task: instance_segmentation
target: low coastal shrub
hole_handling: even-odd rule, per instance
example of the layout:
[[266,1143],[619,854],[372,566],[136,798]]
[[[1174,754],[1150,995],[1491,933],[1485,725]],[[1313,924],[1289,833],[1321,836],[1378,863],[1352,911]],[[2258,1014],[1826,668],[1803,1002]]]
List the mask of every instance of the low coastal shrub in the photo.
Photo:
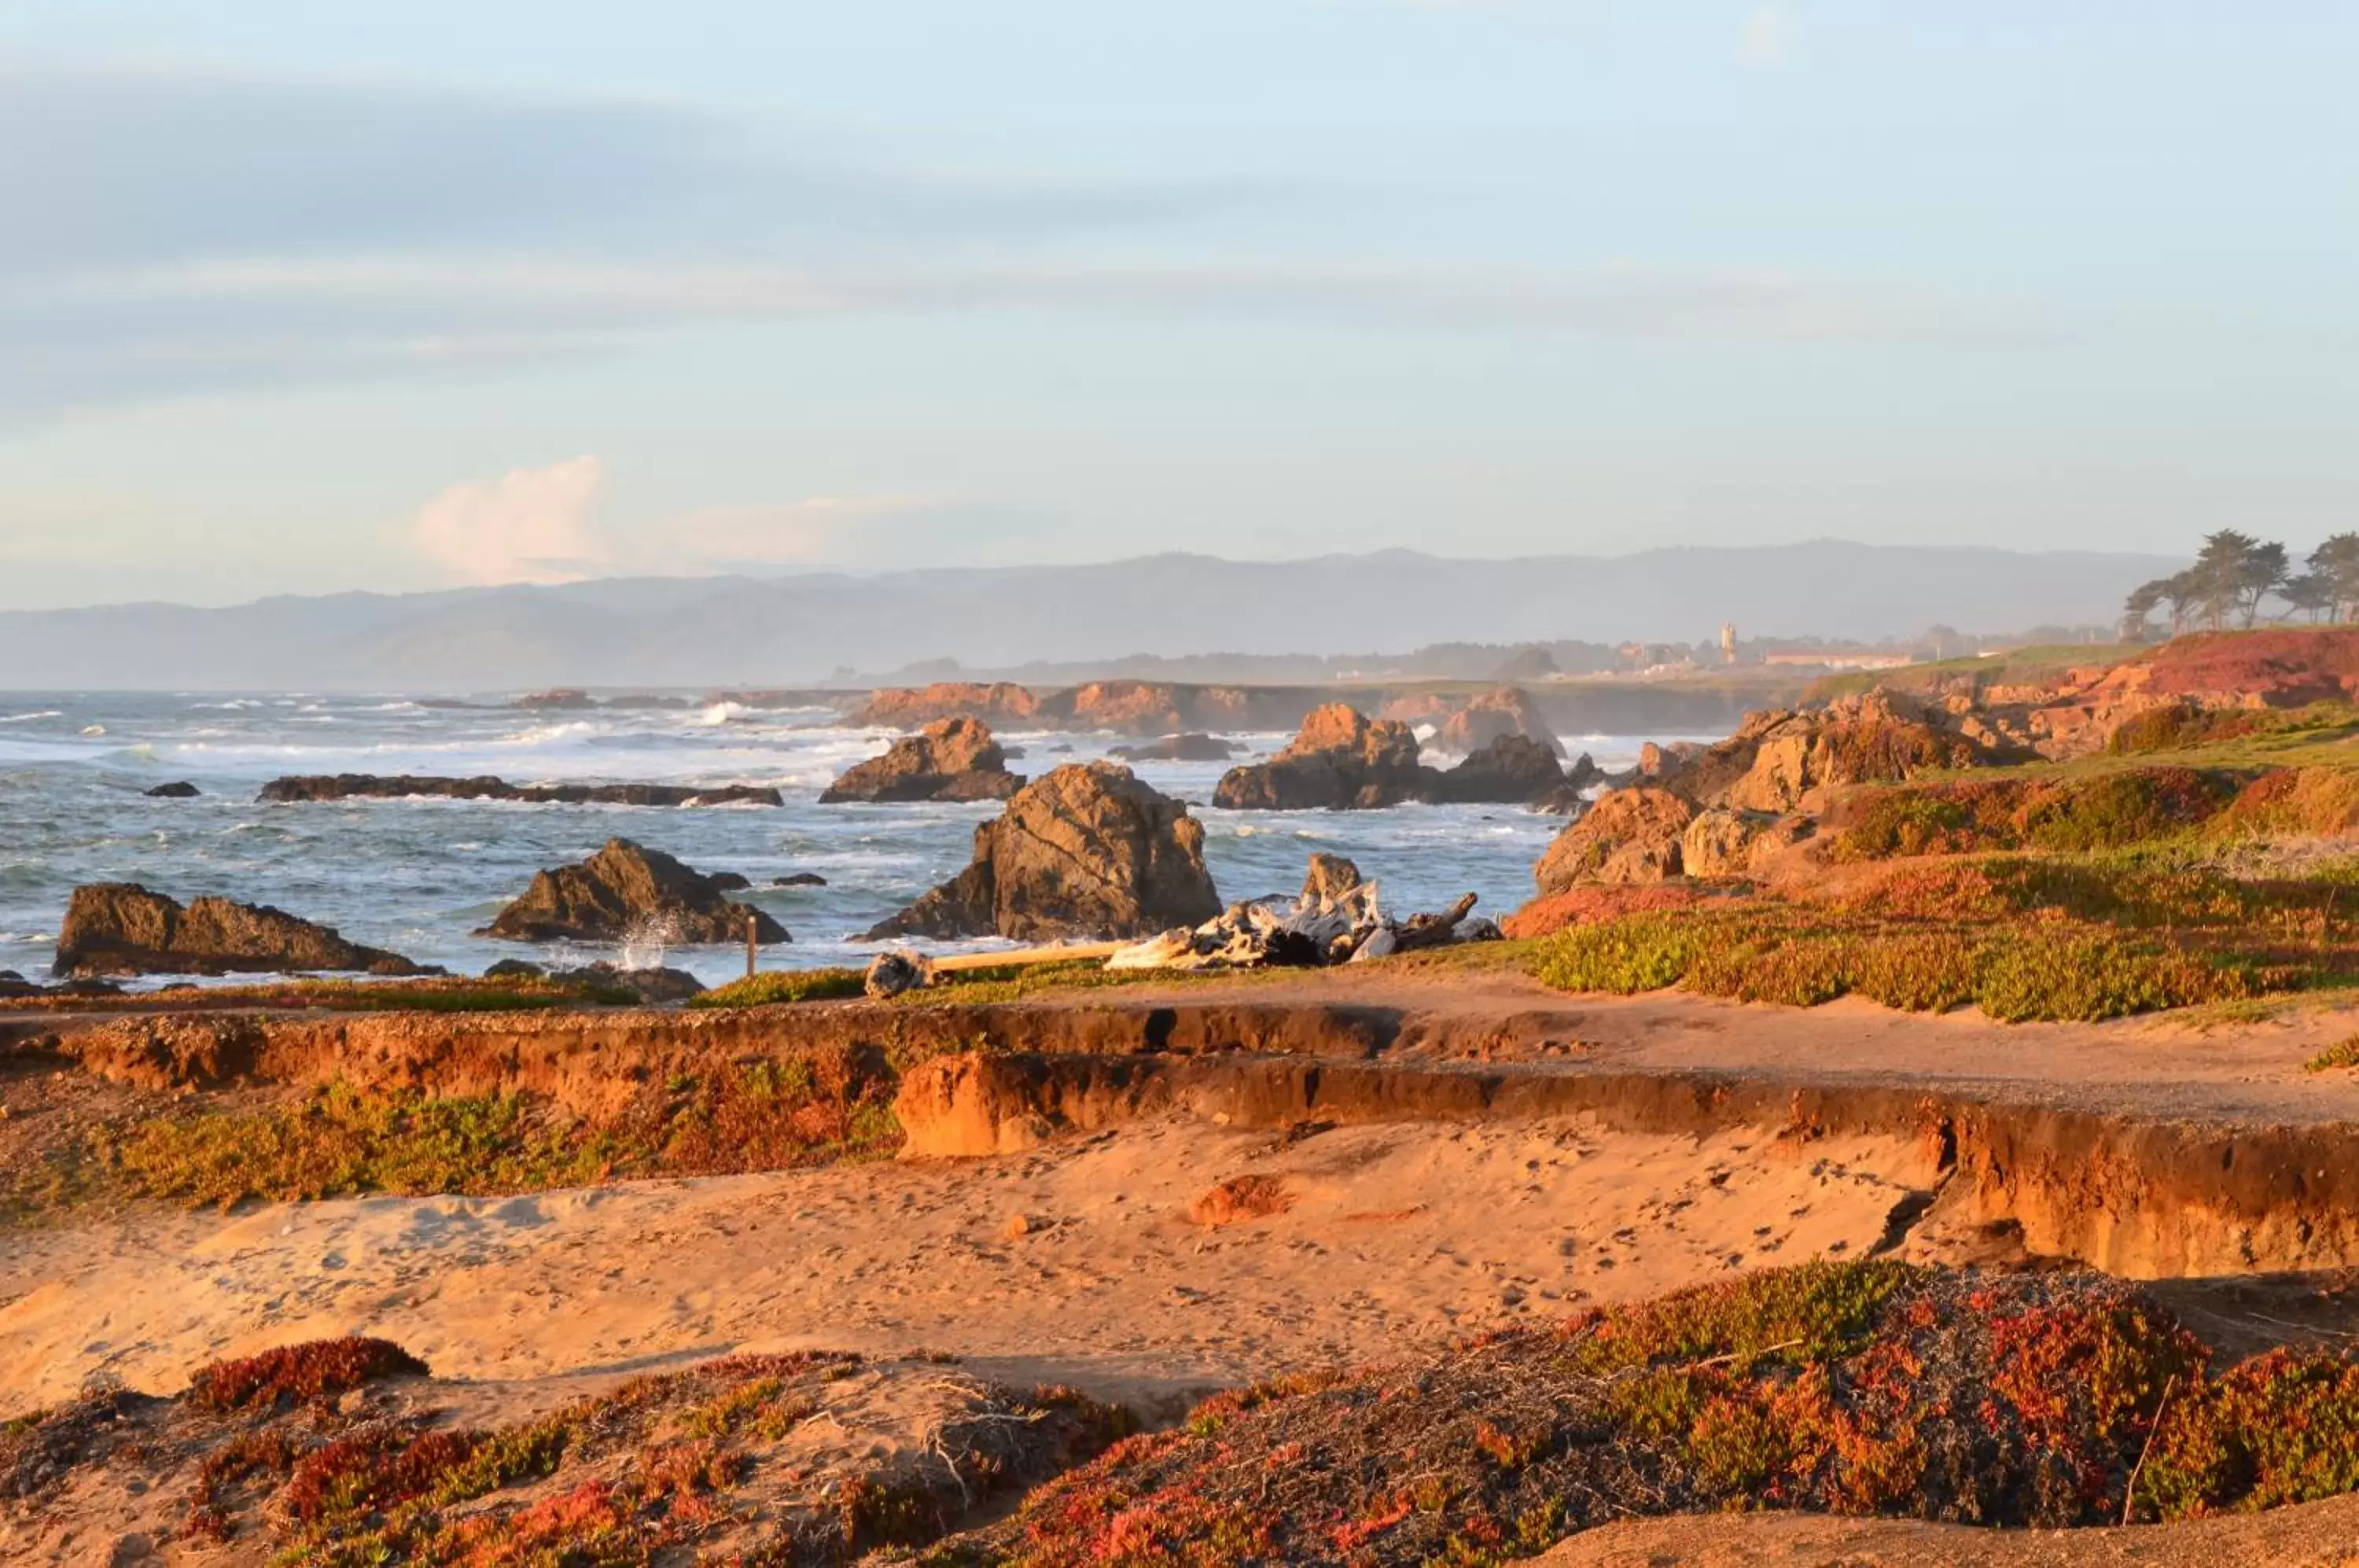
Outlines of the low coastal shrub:
[[2359,768],[2314,767],[2277,769],[2261,776],[2246,786],[2211,825],[2212,836],[2229,837],[2341,834],[2359,827]]
[[2340,950],[2309,964],[2192,949],[2180,941],[2059,918],[2019,919],[1951,927],[1896,921],[1758,900],[1680,915],[1647,915],[1571,928],[1539,944],[1534,975],[1554,989],[1629,995],[1670,987],[1743,1001],[1811,1007],[1854,993],[1900,1009],[1939,1012],[1972,1002],[2002,1021],[2092,1021],[2145,1011],[2244,999],[2359,968],[2359,955]]
[[2231,774],[2179,767],[2151,767],[2084,774],[2005,777],[1867,789],[1852,796],[1843,806],[1831,854],[1840,862],[2015,850],[2092,851],[2160,842],[2185,836],[2221,812],[2236,795],[2242,780]]
[[2206,709],[2186,702],[2149,709],[2125,721],[2107,739],[2105,753],[2116,757],[2192,750],[2271,735],[2314,734],[2349,728],[2359,724],[2359,710],[2346,702],[2320,702],[2291,710],[2244,708]]
[[474,1096],[426,1096],[411,1091],[371,1092],[337,1081],[296,1105],[158,1117],[103,1133],[92,1149],[90,1195],[163,1199],[197,1205],[228,1206],[246,1199],[300,1201],[372,1192],[495,1195],[645,1176],[733,1173],[887,1156],[902,1138],[890,1105],[897,1080],[880,1053],[857,1050],[833,1050],[734,1065],[649,1086],[611,1116],[591,1121],[563,1115],[544,1096],[517,1093]]
[[1006,1520],[943,1543],[926,1563],[1067,1568],[1117,1563],[1214,1565],[1312,1561],[1372,1564],[1494,1563],[1538,1554],[1562,1537],[1619,1517],[1764,1508],[2050,1528],[2185,1516],[2328,1495],[2359,1486],[2359,1367],[2333,1356],[2281,1355],[2213,1377],[2208,1346],[2135,1289],[2100,1276],[2049,1273],[1981,1277],[1861,1261],[1773,1271],[1550,1325],[1486,1333],[1416,1362],[1274,1386],[1210,1402],[1180,1431],[1129,1441],[1035,1492]]
[[[240,1362],[201,1370],[182,1401],[123,1401],[97,1393],[0,1434],[0,1463],[39,1454],[37,1465],[11,1469],[20,1500],[96,1481],[111,1497],[141,1491],[164,1469],[194,1459],[180,1535],[194,1545],[231,1546],[236,1560],[318,1568],[402,1563],[518,1568],[525,1564],[642,1564],[689,1561],[768,1564],[846,1562],[876,1546],[924,1547],[988,1497],[1092,1457],[1136,1428],[1129,1413],[1059,1387],[1022,1394],[938,1366],[876,1365],[839,1352],[734,1356],[641,1377],[505,1425],[449,1425],[433,1407],[403,1399],[337,1399],[383,1375],[425,1371],[396,1345],[345,1340],[267,1353],[252,1377]],[[908,1437],[824,1456],[779,1452],[808,1421],[875,1422],[874,1399],[897,1398],[940,1412],[910,1451]],[[226,1378],[238,1379],[234,1398],[216,1398]]]
[[250,1357],[210,1364],[191,1374],[189,1397],[194,1402],[217,1410],[272,1410],[281,1405],[330,1399],[386,1377],[429,1375],[427,1366],[390,1341],[363,1337],[345,1337],[278,1347]]
[[864,973],[858,969],[835,967],[801,971],[774,971],[756,974],[691,997],[686,1006],[704,1009],[736,1008],[814,1000],[828,1000],[859,996],[864,994]]

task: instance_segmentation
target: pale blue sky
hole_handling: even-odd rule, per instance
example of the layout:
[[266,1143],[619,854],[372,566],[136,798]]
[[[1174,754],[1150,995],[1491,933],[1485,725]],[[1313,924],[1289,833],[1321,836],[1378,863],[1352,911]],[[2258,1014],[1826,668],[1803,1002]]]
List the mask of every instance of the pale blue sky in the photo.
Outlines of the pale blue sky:
[[1823,538],[2173,550],[2223,524],[2303,542],[2359,522],[2359,5],[2027,0],[1948,5],[1856,0],[1204,0],[1161,7],[1102,0],[630,5],[6,0],[0,36],[0,607],[668,571],[1089,560],[1174,548],[1269,557],[1398,545],[1478,555]]

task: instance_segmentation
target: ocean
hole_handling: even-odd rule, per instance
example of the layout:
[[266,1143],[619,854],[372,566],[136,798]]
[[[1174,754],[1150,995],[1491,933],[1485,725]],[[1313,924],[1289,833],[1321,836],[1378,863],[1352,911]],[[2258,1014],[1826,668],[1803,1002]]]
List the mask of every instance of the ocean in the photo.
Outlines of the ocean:
[[[765,969],[864,964],[875,950],[849,939],[966,865],[974,825],[998,813],[997,804],[818,805],[818,793],[849,764],[884,750],[889,733],[844,728],[832,713],[738,709],[547,711],[432,705],[393,695],[0,692],[0,967],[44,980],[69,893],[84,882],[133,880],[183,900],[206,893],[271,906],[338,928],[346,937],[467,974],[510,956],[564,965],[602,959],[669,963],[713,984],[744,973],[742,948],[686,947],[622,953],[613,945],[513,943],[473,936],[543,867],[579,860],[615,835],[666,851],[702,872],[738,871],[756,887],[736,896],[766,909],[793,932],[794,943],[763,950]],[[1388,912],[1440,909],[1471,889],[1481,911],[1501,917],[1530,896],[1530,868],[1561,822],[1509,806],[1408,806],[1376,811],[1279,813],[1216,811],[1208,803],[1223,764],[1142,762],[1134,770],[1154,787],[1188,801],[1206,827],[1206,857],[1223,900],[1293,891],[1312,851],[1345,854],[1379,882]],[[511,783],[625,782],[773,785],[788,798],[785,807],[653,808],[414,800],[263,806],[259,788],[281,774],[496,774]],[[1122,735],[1001,733],[1024,774],[1106,756]],[[1609,770],[1630,765],[1640,737],[1566,736]],[[195,800],[147,799],[150,785],[185,779],[202,791]],[[825,887],[768,888],[772,878],[803,871],[825,877]],[[1277,749],[1287,735],[1237,735],[1255,756]]]

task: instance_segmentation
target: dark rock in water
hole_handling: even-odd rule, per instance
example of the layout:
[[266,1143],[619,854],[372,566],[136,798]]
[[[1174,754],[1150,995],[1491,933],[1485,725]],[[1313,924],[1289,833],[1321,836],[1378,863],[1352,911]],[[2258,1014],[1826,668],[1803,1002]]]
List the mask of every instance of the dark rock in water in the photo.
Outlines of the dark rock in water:
[[1463,802],[1527,802],[1542,798],[1564,782],[1564,774],[1551,746],[1519,734],[1507,733],[1499,735],[1441,776],[1440,793],[1445,799]]
[[1324,853],[1314,853],[1310,858],[1299,898],[1305,906],[1329,901],[1363,885],[1363,877],[1355,863],[1345,857]]
[[983,800],[1009,799],[1023,786],[1024,779],[1006,770],[1005,754],[983,722],[969,718],[948,718],[927,724],[919,734],[895,741],[885,755],[854,765],[819,797],[821,803]]
[[186,781],[174,781],[155,786],[143,791],[146,797],[158,799],[186,799],[198,798],[201,792],[193,784]]
[[608,698],[601,705],[608,710],[625,711],[676,711],[687,709],[694,705],[690,699],[681,696],[638,693],[625,693]]
[[13,998],[42,994],[45,988],[38,984],[27,981],[19,974],[12,970],[0,970],[0,998]]
[[1608,780],[1608,775],[1584,752],[1564,772],[1563,779],[1529,801],[1529,809],[1539,813],[1571,816],[1580,815],[1590,804],[1585,791]]
[[598,704],[587,692],[578,689],[560,688],[528,693],[516,699],[511,706],[520,709],[573,711],[594,709]]
[[701,875],[668,855],[615,837],[582,864],[540,871],[525,895],[506,907],[479,935],[522,941],[564,939],[618,941],[645,931],[682,944],[744,942],[750,916],[758,944],[770,945],[792,941],[788,931],[766,912],[725,899],[712,878]]
[[828,886],[827,879],[818,874],[804,872],[772,878],[770,886],[775,888]]
[[1071,755],[1075,749],[1071,744],[1060,744],[1049,747],[1049,750],[1051,755]]
[[603,961],[584,966],[550,972],[549,979],[560,983],[626,990],[644,1005],[681,1001],[703,993],[706,987],[690,974],[671,967],[624,968]]
[[133,883],[86,885],[74,890],[61,928],[52,970],[59,976],[158,974],[293,973],[317,971],[362,971],[384,976],[441,974],[392,953],[346,942],[335,931],[265,906],[250,906],[216,897],[200,897],[187,906]]
[[1080,936],[1136,938],[1212,919],[1222,908],[1202,857],[1202,829],[1182,802],[1162,796],[1116,763],[1062,766],[1017,792],[999,819],[977,827],[973,861],[962,873],[866,934],[869,940],[918,936],[949,939],[995,934],[1026,941]]
[[734,872],[712,873],[708,879],[714,888],[723,892],[747,890],[752,887],[751,880],[742,874]]
[[529,961],[515,959],[504,959],[490,964],[483,973],[482,979],[545,978],[548,973],[544,966]]
[[744,785],[693,787],[639,783],[600,785],[568,784],[519,787],[490,776],[463,779],[431,776],[382,776],[344,774],[331,776],[288,776],[265,785],[257,799],[264,803],[321,802],[356,799],[436,798],[497,800],[526,803],[616,804],[654,807],[754,805],[782,806],[783,799],[775,788]]
[[1419,744],[1409,725],[1397,720],[1371,721],[1349,705],[1333,702],[1310,713],[1294,741],[1266,763],[1239,766],[1223,776],[1214,792],[1214,805],[1235,810],[1376,809],[1438,797],[1440,775],[1419,762]]
[[1190,761],[1224,761],[1244,747],[1235,743],[1203,734],[1185,734],[1168,736],[1154,742],[1112,748],[1111,755],[1133,760]]

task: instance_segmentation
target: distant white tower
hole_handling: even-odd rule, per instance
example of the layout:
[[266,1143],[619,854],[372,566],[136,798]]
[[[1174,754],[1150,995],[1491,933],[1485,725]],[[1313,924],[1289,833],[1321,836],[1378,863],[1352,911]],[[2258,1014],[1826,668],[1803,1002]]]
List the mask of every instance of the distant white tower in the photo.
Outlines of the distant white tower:
[[1733,666],[1736,661],[1736,628],[1733,621],[1723,623],[1720,632],[1720,648],[1723,663]]

